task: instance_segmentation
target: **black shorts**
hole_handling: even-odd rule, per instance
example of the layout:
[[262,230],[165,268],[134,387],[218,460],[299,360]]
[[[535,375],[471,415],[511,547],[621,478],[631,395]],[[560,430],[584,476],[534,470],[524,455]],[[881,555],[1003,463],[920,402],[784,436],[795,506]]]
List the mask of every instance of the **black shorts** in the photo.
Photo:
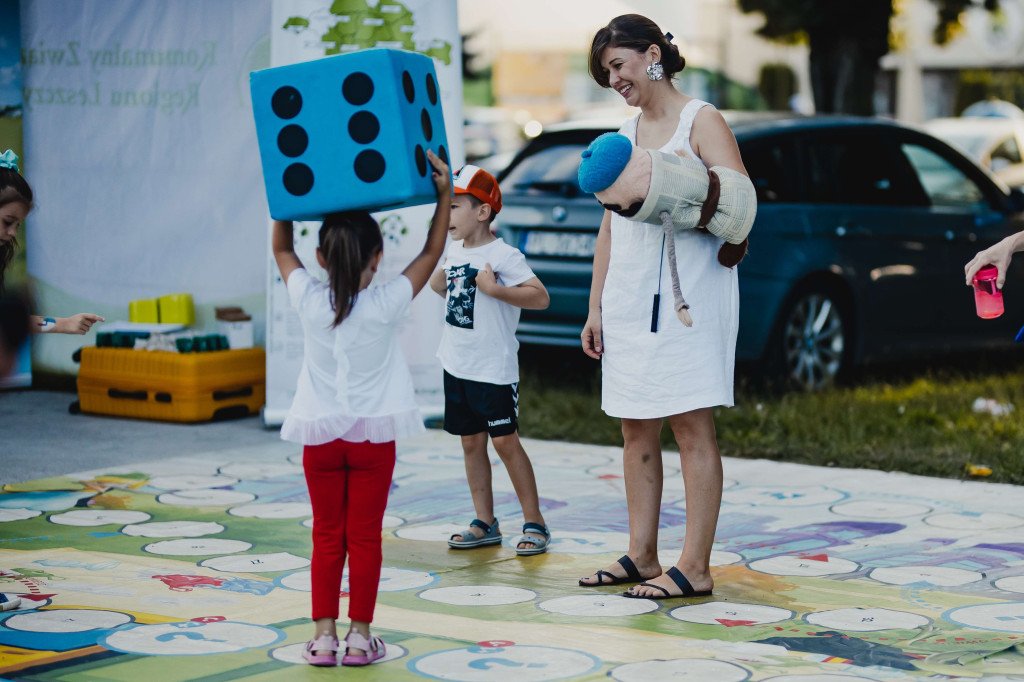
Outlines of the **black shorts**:
[[518,430],[518,384],[499,385],[457,378],[444,371],[445,410],[444,419],[444,430],[455,435],[472,435],[486,431],[492,437],[510,435]]

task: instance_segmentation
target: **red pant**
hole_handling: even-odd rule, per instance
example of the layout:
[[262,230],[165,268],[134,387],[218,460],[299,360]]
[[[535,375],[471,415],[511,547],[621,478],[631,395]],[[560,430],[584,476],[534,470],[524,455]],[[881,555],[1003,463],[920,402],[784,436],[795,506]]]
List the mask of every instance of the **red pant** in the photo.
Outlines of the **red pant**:
[[348,554],[350,591],[348,615],[351,620],[370,622],[373,617],[382,562],[382,523],[396,459],[395,443],[351,443],[340,439],[321,445],[304,447],[303,464],[314,516],[312,533],[313,549],[311,572],[312,592],[312,618],[338,618],[342,571]]

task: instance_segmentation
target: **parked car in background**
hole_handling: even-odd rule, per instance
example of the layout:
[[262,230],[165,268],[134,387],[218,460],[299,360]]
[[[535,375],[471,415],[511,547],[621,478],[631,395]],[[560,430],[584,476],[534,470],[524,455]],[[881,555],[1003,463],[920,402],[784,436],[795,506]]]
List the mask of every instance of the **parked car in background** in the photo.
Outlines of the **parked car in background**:
[[1001,180],[1011,187],[1024,186],[1024,160],[1021,155],[1024,148],[1024,119],[969,117],[959,118],[943,118],[927,121],[923,126],[926,131],[959,148],[980,164],[990,170]]
[[[821,389],[859,363],[911,356],[923,351],[953,351],[1012,345],[1015,332],[1024,321],[1024,268],[1012,268],[1004,288],[1006,313],[996,320],[981,320],[975,314],[972,291],[963,284],[963,265],[979,250],[1024,227],[1024,194],[1008,190],[961,152],[924,132],[882,120],[847,117],[776,118],[725,112],[760,200],[748,257],[738,266],[741,304],[737,359],[756,363],[758,369],[807,389]],[[525,146],[499,178],[505,203],[498,220],[500,236],[526,253],[528,262],[552,295],[547,311],[523,310],[517,336],[525,343],[577,346],[587,314],[594,248],[603,210],[594,197],[582,192],[576,180],[580,154],[595,136],[617,128],[621,122],[588,122],[554,125]]]

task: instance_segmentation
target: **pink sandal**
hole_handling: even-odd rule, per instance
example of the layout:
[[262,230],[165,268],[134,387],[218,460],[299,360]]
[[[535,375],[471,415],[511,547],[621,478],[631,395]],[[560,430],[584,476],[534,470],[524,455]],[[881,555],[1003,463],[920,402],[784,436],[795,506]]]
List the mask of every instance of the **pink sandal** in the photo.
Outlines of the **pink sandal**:
[[385,645],[380,638],[372,635],[369,640],[355,630],[349,632],[345,639],[346,647],[363,650],[365,654],[347,654],[347,648],[341,662],[345,666],[363,666],[385,657]]
[[[308,641],[305,649],[302,654],[304,659],[310,664],[316,666],[334,666],[338,665],[338,659],[337,654],[339,647],[339,639],[328,634],[324,634],[316,638]],[[315,651],[326,651],[333,652],[330,654],[314,654]]]

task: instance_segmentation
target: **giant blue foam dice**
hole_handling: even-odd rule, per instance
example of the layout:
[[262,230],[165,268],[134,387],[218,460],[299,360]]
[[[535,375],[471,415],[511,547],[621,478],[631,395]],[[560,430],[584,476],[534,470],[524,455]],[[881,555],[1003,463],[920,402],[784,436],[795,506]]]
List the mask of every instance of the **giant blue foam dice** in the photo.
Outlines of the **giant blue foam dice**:
[[448,163],[447,140],[433,60],[427,56],[400,50],[374,48],[297,64],[256,71],[250,75],[251,94],[262,166],[271,216],[283,220],[318,219],[331,212],[357,209],[380,210],[435,202],[436,194],[426,153],[428,147]]

